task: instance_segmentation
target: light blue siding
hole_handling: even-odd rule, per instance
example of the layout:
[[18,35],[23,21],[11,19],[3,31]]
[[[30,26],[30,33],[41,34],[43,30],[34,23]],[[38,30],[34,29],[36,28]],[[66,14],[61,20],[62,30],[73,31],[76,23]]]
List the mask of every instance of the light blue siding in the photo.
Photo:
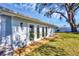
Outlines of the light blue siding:
[[11,39],[12,41],[11,36],[12,34],[11,29],[12,31],[11,26],[11,17],[10,16],[2,15],[1,16],[1,21],[2,19],[1,26],[1,37],[0,44],[3,46],[11,45]]
[[5,27],[6,30],[5,31],[5,36],[12,35],[12,32],[11,25],[12,27],[11,22],[11,17],[9,16],[3,16],[6,17],[6,21],[5,24],[6,22]]

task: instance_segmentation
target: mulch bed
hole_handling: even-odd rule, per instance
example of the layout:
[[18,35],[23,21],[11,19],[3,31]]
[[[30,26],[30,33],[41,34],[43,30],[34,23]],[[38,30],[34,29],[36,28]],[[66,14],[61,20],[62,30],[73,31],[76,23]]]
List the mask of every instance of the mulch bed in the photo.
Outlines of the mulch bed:
[[33,42],[27,46],[25,46],[21,48],[17,48],[14,52],[14,56],[23,56],[29,53],[30,52],[31,52],[35,49],[43,45],[48,43],[50,41],[48,40],[53,40],[54,38],[58,38],[58,35],[55,34],[55,35],[48,37],[50,38],[45,38],[41,40]]

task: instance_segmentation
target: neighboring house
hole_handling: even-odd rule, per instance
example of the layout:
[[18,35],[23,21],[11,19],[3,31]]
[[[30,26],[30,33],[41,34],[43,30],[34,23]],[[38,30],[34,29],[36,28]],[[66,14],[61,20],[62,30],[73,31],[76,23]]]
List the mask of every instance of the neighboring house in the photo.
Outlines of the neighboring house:
[[15,49],[19,47],[23,47],[23,46],[32,42],[35,41],[39,40],[45,37],[48,37],[55,32],[54,31],[55,26],[44,22],[40,21],[36,19],[25,16],[17,13],[4,8],[1,8],[0,11],[0,46],[11,46]]

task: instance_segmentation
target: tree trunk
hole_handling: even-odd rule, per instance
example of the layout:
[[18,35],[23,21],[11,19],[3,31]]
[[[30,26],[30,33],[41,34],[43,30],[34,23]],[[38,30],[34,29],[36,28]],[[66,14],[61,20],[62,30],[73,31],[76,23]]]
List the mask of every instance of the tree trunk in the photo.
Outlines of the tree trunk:
[[77,28],[75,22],[73,12],[70,10],[68,13],[68,23],[69,23],[71,28],[71,32],[77,32]]
[[74,23],[70,23],[71,31],[72,32],[77,32],[77,28],[75,24]]

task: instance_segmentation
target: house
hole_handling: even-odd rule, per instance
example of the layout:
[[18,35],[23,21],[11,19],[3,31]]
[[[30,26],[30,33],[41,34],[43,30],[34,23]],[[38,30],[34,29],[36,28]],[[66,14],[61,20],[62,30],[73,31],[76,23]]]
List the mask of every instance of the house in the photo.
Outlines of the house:
[[22,46],[27,45],[34,41],[40,40],[45,37],[48,37],[55,32],[54,31],[55,26],[41,21],[40,20],[29,17],[26,16],[15,12],[5,8],[0,8],[0,46],[12,46],[13,48],[14,49],[15,49],[19,47],[24,47]]

